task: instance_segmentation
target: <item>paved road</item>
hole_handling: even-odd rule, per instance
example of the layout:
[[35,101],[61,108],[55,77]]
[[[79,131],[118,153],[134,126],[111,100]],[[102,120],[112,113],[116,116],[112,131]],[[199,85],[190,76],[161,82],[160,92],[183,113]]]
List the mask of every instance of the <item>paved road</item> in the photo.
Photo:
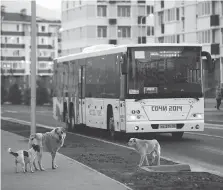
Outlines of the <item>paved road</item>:
[[[178,142],[173,141],[169,135],[162,135],[158,137],[161,144],[162,150],[162,156],[168,157],[174,160],[177,160],[182,162],[186,162],[195,165],[193,166],[201,166],[210,170],[220,171],[223,175],[223,145],[222,147],[223,141],[223,125],[205,124],[205,132],[193,133],[186,133],[182,141]],[[2,111],[2,116],[15,118],[23,120],[30,121],[30,110],[26,108],[16,108],[16,109],[12,106],[3,106]],[[47,111],[37,109],[37,115],[36,119],[37,123],[51,126],[55,126],[59,123],[52,118],[52,114],[50,110],[45,110]],[[199,171],[199,167],[197,168]]]

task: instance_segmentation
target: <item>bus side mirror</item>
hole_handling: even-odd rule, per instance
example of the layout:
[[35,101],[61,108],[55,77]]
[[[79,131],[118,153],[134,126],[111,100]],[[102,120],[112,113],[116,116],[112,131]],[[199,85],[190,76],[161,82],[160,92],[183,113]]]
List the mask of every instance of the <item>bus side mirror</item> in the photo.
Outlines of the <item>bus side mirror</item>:
[[215,67],[215,61],[213,61],[209,52],[203,51],[201,52],[201,56],[205,56],[206,58],[207,66],[209,74],[210,73],[212,73],[214,71]]
[[122,75],[126,75],[128,73],[127,66],[127,55],[125,54],[124,53],[121,57],[120,61],[121,67],[121,69]]

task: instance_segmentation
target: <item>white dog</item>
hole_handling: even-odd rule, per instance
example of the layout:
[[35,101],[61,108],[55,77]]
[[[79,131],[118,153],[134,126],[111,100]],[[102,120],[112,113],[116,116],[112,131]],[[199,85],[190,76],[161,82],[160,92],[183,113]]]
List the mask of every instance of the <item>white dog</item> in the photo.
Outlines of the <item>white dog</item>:
[[[43,171],[45,170],[42,165],[42,155],[44,151],[46,152],[50,152],[52,157],[52,169],[56,169],[58,167],[55,163],[55,160],[56,154],[61,147],[63,146],[66,135],[66,129],[62,127],[58,127],[49,132],[43,133],[38,133],[30,135],[29,142],[29,147],[31,147],[33,143],[34,144],[38,144],[40,147],[40,151],[37,155],[38,162],[40,170]],[[34,162],[34,166],[37,171],[39,169],[36,167],[35,160]]]
[[149,165],[148,158],[147,160],[147,155],[151,155],[152,157],[152,161],[150,165],[153,165],[156,157],[157,157],[157,165],[160,165],[160,161],[161,149],[159,142],[155,139],[151,140],[145,140],[134,138],[130,138],[130,139],[128,143],[129,146],[134,148],[140,155],[140,158],[139,167],[141,167],[145,159],[146,159],[146,164]]
[[18,170],[17,165],[19,162],[22,166],[23,171],[24,173],[27,172],[27,165],[28,163],[30,167],[30,171],[33,173],[34,172],[33,169],[33,163],[36,157],[38,151],[39,153],[40,151],[40,146],[38,145],[33,144],[31,148],[28,150],[20,150],[16,152],[14,152],[10,149],[12,148],[8,148],[8,152],[12,155],[15,156],[16,172],[17,174]]

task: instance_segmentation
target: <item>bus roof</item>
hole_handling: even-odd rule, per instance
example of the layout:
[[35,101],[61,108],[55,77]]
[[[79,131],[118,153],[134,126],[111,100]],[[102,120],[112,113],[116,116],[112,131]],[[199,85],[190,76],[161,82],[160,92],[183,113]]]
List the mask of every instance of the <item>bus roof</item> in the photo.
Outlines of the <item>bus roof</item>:
[[97,48],[92,48],[92,51],[89,50],[87,51],[69,55],[56,58],[55,61],[56,59],[58,63],[70,61],[75,60],[92,57],[100,56],[105,55],[119,53],[128,51],[127,50],[127,48],[136,47],[158,47],[156,46],[165,47],[165,46],[172,47],[202,47],[202,44],[197,44],[183,43],[179,44],[175,43],[152,43],[148,44],[131,44],[112,46],[105,46],[104,50],[103,48],[95,49]]

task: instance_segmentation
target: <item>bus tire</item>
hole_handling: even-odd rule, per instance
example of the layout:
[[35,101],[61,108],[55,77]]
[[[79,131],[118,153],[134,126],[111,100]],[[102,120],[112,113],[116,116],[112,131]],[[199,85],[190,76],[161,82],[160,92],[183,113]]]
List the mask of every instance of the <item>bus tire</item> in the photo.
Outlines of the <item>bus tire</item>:
[[116,137],[116,134],[114,124],[114,119],[113,115],[111,116],[110,117],[108,123],[108,128],[109,136],[110,140],[114,141]]
[[172,134],[172,138],[176,140],[181,140],[183,136],[184,132],[173,132]]

